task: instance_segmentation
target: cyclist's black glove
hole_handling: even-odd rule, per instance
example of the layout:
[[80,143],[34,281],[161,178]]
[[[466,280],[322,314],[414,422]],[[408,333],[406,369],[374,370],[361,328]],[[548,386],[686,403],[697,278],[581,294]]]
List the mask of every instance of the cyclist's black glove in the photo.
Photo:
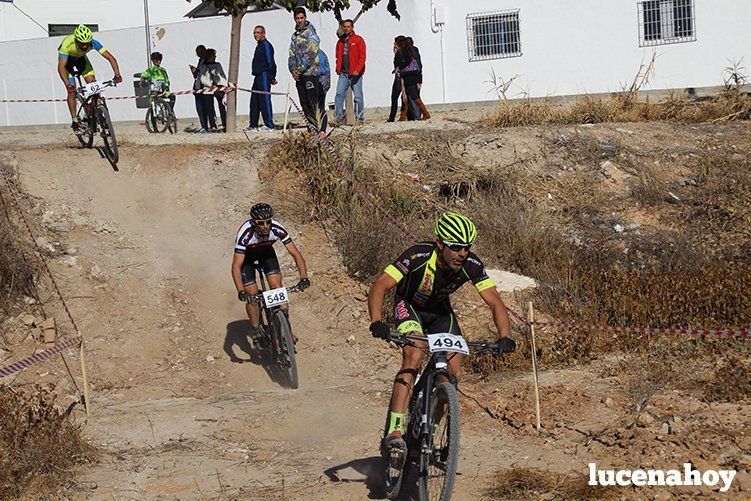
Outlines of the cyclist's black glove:
[[299,291],[303,291],[311,285],[310,280],[307,278],[301,278],[297,285],[296,286]]
[[238,292],[238,299],[241,301],[245,302],[249,302],[251,298],[249,294],[245,291],[243,290]]
[[381,321],[372,322],[369,328],[374,338],[379,338],[387,341],[391,341],[391,331],[388,325]]
[[516,344],[514,340],[508,337],[502,337],[498,342],[498,355],[505,353],[510,353],[514,352],[516,348]]
[[123,80],[120,74],[115,74],[113,78],[113,81],[116,83],[121,83]]

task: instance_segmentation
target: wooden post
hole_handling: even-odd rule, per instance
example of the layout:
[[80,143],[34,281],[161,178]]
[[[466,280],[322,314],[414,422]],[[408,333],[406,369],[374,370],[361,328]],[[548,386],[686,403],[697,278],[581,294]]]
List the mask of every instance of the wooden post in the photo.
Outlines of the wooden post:
[[285,112],[284,119],[283,132],[287,130],[290,105],[290,99],[291,85],[292,84],[288,83],[286,96],[285,97]]
[[[84,396],[84,400],[86,415],[88,418],[90,415],[90,410],[91,406],[89,389],[87,372],[85,360],[85,351],[83,339],[81,335],[82,341],[80,347],[80,358],[82,375]],[[78,334],[80,335],[80,331]]]
[[536,417],[536,428],[539,433],[541,427],[540,406],[538,376],[536,365],[536,349],[534,323],[534,313],[533,304],[530,300],[528,304],[528,312],[527,319],[529,323],[530,341],[532,357],[533,382],[534,386],[535,407]]

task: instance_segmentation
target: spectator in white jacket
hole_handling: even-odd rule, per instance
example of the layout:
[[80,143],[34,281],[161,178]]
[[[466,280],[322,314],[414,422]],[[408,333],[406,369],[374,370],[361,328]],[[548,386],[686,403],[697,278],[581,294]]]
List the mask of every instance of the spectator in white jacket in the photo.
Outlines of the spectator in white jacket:
[[214,99],[218,100],[218,105],[222,123],[222,131],[226,133],[226,109],[223,102],[225,93],[221,88],[226,87],[228,83],[226,75],[220,63],[216,62],[216,49],[207,49],[204,63],[200,69],[200,81],[203,89],[215,87],[220,87],[212,93],[205,94],[202,96],[204,100],[204,110],[211,132],[218,132],[216,121],[216,116],[214,106]]

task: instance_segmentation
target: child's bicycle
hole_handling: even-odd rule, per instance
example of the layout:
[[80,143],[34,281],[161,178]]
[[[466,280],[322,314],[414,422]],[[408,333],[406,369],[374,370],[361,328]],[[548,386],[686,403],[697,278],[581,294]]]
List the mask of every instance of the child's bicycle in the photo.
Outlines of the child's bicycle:
[[[165,93],[165,82],[162,80],[156,80],[149,83],[149,106],[146,113],[145,121],[146,127],[149,133],[163,133],[168,130],[173,134],[177,132],[177,120],[167,93]],[[139,79],[142,74],[138,73],[133,76]]]
[[103,151],[108,160],[113,164],[117,163],[119,159],[117,140],[105,99],[102,93],[106,88],[117,86],[114,80],[99,82],[83,83],[80,74],[75,74],[78,84],[75,93],[78,103],[77,117],[79,124],[78,129],[74,131],[83,147],[92,148],[94,134],[99,131],[104,143]]

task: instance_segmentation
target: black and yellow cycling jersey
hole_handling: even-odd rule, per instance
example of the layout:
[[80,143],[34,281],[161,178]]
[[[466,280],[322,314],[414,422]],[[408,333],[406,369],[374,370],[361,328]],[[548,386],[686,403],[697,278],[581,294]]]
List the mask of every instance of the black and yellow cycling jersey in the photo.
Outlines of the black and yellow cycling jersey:
[[397,281],[396,295],[419,310],[430,312],[444,312],[451,311],[449,296],[465,283],[471,281],[479,292],[495,286],[493,280],[488,277],[482,262],[474,253],[470,252],[465,262],[459,270],[442,269],[438,267],[438,249],[436,244],[432,242],[423,242],[414,245],[402,253],[396,261],[386,267],[385,273]]

